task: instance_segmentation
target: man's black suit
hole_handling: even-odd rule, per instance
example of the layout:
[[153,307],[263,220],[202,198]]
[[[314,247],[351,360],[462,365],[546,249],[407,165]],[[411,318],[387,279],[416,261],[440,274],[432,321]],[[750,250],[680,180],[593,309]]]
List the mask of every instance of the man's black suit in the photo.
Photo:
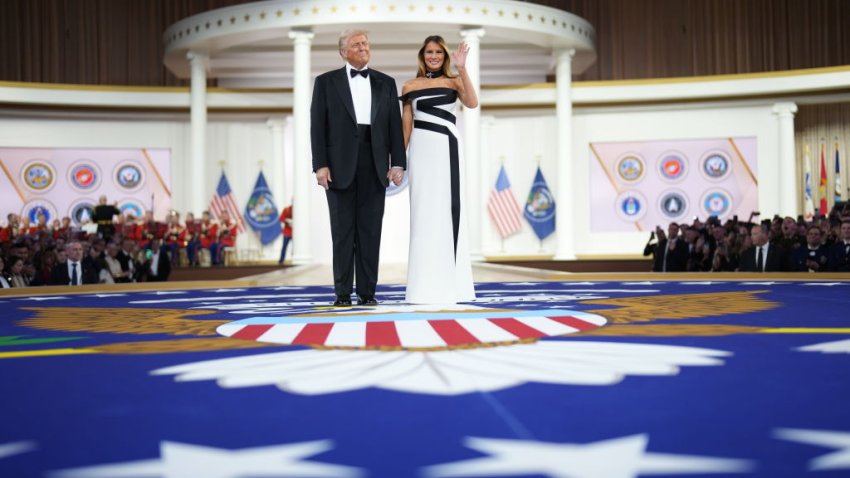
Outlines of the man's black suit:
[[395,81],[391,77],[370,68],[368,77],[371,89],[371,127],[358,126],[346,67],[318,76],[315,81],[311,109],[311,142],[314,173],[324,167],[329,168],[331,181],[326,192],[329,208],[333,246],[333,267],[336,295],[343,297],[351,295],[353,275],[356,271],[358,298],[373,298],[375,293],[386,187],[388,183],[387,173],[391,167],[407,167],[401,122],[400,105]]
[[[787,252],[775,243],[771,243],[768,248],[767,257],[763,258],[764,264],[764,272],[778,272],[787,270]],[[738,270],[742,272],[763,272],[757,268],[757,247],[753,246],[748,249],[741,254],[740,262]]]
[[680,237],[675,239],[676,245],[672,251],[667,250],[669,243],[667,239],[659,241],[656,247],[652,271],[657,272],[685,272],[688,258],[688,244]]
[[155,282],[167,281],[171,271],[171,261],[165,250],[161,249],[158,255],[157,270],[157,274],[152,274],[152,262],[154,259],[154,255],[145,262],[144,266],[146,281]]
[[[54,266],[51,272],[50,285],[70,285],[71,281],[67,263],[63,262]],[[95,284],[99,283],[97,271],[88,263],[84,261],[80,262],[81,270],[80,279],[82,284]]]

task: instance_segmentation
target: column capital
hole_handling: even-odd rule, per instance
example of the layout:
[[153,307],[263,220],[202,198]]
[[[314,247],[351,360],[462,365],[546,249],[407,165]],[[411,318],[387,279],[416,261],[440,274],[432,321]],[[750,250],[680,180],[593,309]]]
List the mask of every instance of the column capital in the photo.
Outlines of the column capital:
[[282,118],[268,118],[265,124],[268,128],[272,130],[278,130],[283,129],[284,125],[286,124],[286,120]]
[[793,117],[798,110],[797,105],[793,102],[779,102],[774,104],[773,109],[773,113],[781,117]]
[[293,40],[295,44],[299,44],[310,43],[315,36],[312,31],[302,30],[292,30],[288,33],[288,37]]
[[190,63],[201,62],[205,67],[209,59],[209,54],[205,52],[201,51],[193,51],[191,50],[186,53],[186,58]]
[[558,61],[571,61],[574,56],[575,56],[576,52],[575,48],[557,48],[553,50],[554,55]]
[[485,29],[478,27],[466,27],[460,30],[460,36],[465,39],[479,39],[484,37],[486,33]]

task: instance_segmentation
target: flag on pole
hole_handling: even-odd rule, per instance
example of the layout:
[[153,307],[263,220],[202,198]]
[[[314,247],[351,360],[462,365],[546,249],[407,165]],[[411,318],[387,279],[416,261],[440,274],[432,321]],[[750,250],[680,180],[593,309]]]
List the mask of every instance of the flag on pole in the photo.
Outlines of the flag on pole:
[[821,161],[819,189],[820,207],[820,215],[826,216],[828,211],[827,196],[827,178],[825,156],[825,144],[821,143],[821,152],[820,157]]
[[220,220],[222,213],[226,211],[231,219],[236,222],[238,232],[241,233],[245,231],[244,220],[237,205],[228,181],[224,172],[222,172],[215,194],[210,203],[209,209],[213,216],[218,220]]
[[803,160],[804,164],[804,218],[808,221],[814,217],[814,209],[812,193],[812,176],[811,167],[810,148],[808,144],[805,147],[805,152]]
[[491,194],[487,204],[488,211],[496,226],[502,238],[507,237],[517,232],[521,229],[521,221],[519,212],[520,208],[512,193],[511,186],[504,167],[502,165],[494,189]]
[[841,178],[840,165],[839,147],[837,141],[835,144],[835,163],[834,190],[834,201],[838,202],[842,201]]
[[246,206],[245,211],[245,218],[253,230],[259,234],[262,245],[266,245],[272,242],[280,235],[281,231],[278,211],[274,202],[273,196],[261,171],[256,181],[255,186]]
[[524,217],[532,227],[535,233],[541,241],[551,234],[555,231],[555,203],[554,198],[549,189],[539,165],[524,209]]

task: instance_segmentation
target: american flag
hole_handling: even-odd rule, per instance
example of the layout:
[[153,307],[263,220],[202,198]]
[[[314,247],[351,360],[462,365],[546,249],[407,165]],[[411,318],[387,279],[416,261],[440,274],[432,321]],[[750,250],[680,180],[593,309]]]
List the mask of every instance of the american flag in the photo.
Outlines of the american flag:
[[521,223],[520,208],[512,193],[511,186],[506,173],[504,166],[502,166],[494,189],[489,198],[487,207],[490,215],[494,222],[502,238],[507,237],[519,231],[521,227]]
[[216,189],[216,192],[211,201],[209,208],[212,214],[215,218],[220,220],[222,212],[227,212],[231,220],[235,221],[237,225],[237,229],[239,233],[245,232],[244,220],[237,205],[228,181],[224,172],[222,172],[220,180]]

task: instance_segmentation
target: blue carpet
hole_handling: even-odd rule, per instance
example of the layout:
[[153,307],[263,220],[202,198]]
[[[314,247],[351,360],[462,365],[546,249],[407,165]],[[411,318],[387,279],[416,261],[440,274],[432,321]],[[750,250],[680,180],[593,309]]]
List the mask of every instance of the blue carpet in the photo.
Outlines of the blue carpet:
[[326,306],[333,293],[327,286],[111,293],[0,299],[0,414],[0,477],[189,477],[356,476],[393,477],[513,476],[590,477],[686,476],[835,477],[850,475],[850,282],[651,282],[537,283],[479,284],[477,302],[438,310],[403,304],[403,287],[381,286],[379,308],[332,309]]

